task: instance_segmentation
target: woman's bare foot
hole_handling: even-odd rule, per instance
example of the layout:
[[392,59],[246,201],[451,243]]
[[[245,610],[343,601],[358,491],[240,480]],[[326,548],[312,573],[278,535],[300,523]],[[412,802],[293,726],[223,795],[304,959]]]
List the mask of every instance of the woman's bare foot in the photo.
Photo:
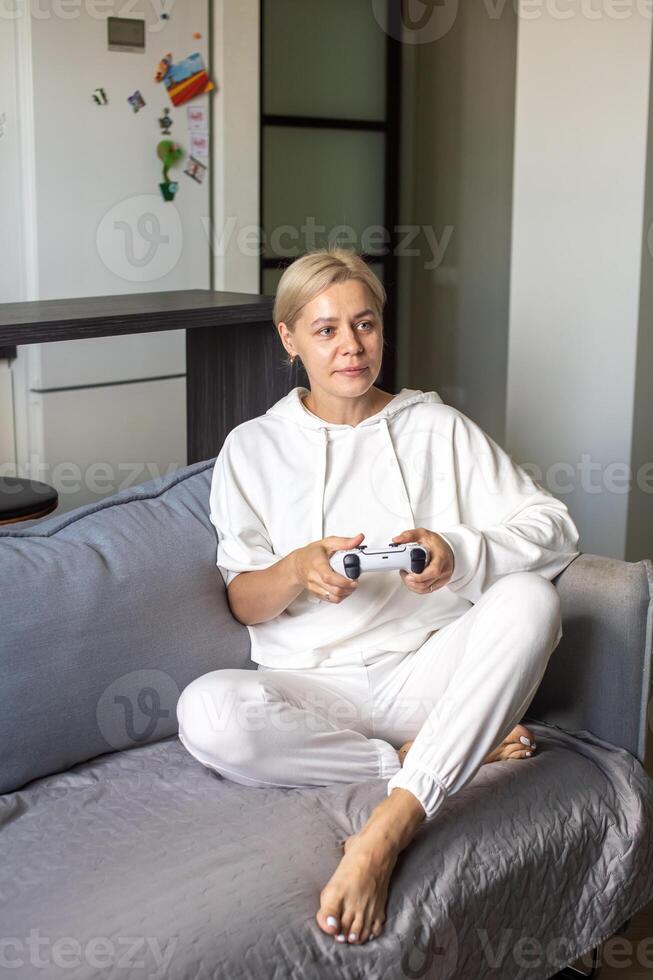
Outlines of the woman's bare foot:
[[413,836],[426,814],[421,804],[413,794],[402,788],[397,788],[376,807],[362,830],[346,838],[344,842],[344,853],[336,870],[320,894],[320,907],[315,917],[321,929],[342,943],[361,944],[380,935],[385,917],[385,910],[390,879],[399,854]]
[[[506,759],[520,759],[529,757],[536,749],[535,735],[523,725],[518,724],[508,735],[499,746],[485,758],[483,764]],[[403,766],[405,757],[414,740],[406,741],[398,750],[397,749],[401,765]],[[531,743],[530,747],[520,740],[524,738],[529,739]]]
[[[345,839],[343,856],[336,870],[320,894],[320,907],[316,915],[317,923],[323,931],[333,936],[336,941],[361,944],[380,935],[385,919],[385,910],[390,879],[399,854],[411,839],[425,815],[425,811],[415,796],[407,790],[397,788],[376,807],[363,829]],[[523,758],[536,749],[534,734],[523,725],[517,725],[496,749],[485,758],[484,763],[506,759]],[[404,743],[398,751],[401,766],[414,739]],[[531,739],[530,748],[520,741],[521,737]]]

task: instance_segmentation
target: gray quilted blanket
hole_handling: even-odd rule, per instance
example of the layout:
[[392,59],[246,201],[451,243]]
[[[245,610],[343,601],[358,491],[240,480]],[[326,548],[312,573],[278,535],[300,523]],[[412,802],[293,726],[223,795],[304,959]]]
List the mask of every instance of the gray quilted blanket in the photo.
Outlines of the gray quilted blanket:
[[653,785],[635,757],[585,732],[572,733],[528,720],[539,747],[533,759],[484,764],[469,785],[449,800],[434,823],[421,828],[394,868],[383,935],[365,946],[341,945],[321,932],[314,918],[320,891],[338,863],[343,837],[359,829],[386,789],[382,780],[299,789],[251,789],[227,781],[194,760],[175,737],[128,751],[104,755],[0,797],[0,974],[18,978],[215,980],[330,980],[334,978],[456,980],[545,980],[609,936],[653,896]]

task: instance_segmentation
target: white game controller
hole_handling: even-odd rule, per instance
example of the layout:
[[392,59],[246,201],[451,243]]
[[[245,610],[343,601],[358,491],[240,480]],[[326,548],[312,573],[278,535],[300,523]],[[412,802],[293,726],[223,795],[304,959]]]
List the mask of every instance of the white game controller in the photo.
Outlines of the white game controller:
[[430,558],[428,550],[416,542],[400,543],[391,542],[388,549],[368,549],[368,545],[362,545],[356,548],[336,551],[329,559],[330,565],[334,570],[350,579],[358,579],[362,572],[398,570],[402,569],[415,574],[420,574],[429,562]]

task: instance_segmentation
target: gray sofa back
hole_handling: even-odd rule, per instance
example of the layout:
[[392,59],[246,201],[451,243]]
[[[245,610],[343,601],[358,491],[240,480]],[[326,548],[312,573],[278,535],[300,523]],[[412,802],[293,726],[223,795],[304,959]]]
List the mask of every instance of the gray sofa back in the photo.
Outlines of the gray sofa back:
[[[0,793],[12,792],[35,778],[57,772],[98,755],[159,740],[177,732],[176,703],[182,689],[199,675],[221,667],[255,667],[251,660],[249,632],[231,615],[222,578],[216,567],[216,534],[208,516],[210,482],[214,462],[212,458],[25,529],[16,524],[0,531]],[[562,598],[563,636],[526,716],[573,731],[588,730],[644,760],[653,616],[651,561],[628,563],[592,555],[580,555],[554,581]]]
[[231,616],[223,581],[216,566],[216,533],[208,518],[210,481],[214,460],[204,461],[23,529],[17,524],[0,530],[0,793],[12,792],[34,778],[68,769],[72,765],[104,753],[156,741],[177,733],[176,704],[182,689],[197,676],[220,667],[253,667],[248,630]]
[[528,710],[528,716],[573,731],[587,730],[608,742],[626,749],[644,764],[648,727],[653,720],[650,709],[651,659],[653,651],[653,563],[649,559],[631,562],[582,553],[553,580],[561,596],[563,636],[552,656],[541,684]]

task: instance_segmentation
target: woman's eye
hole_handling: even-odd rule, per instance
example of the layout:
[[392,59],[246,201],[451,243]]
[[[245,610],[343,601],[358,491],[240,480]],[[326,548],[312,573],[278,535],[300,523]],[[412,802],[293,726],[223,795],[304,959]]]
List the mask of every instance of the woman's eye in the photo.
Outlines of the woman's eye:
[[[371,329],[374,325],[369,321],[360,321],[362,322],[357,325],[360,326],[366,326]],[[322,328],[319,332],[321,335],[326,330],[332,330],[335,328],[329,327],[324,327],[326,328]]]

